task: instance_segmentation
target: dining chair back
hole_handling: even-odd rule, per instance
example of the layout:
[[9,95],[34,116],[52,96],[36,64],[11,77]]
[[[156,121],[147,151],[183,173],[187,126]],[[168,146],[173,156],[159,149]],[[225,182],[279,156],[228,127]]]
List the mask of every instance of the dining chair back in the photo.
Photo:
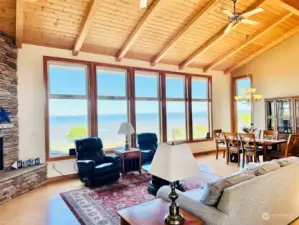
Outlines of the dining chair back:
[[225,158],[225,155],[226,147],[223,135],[222,129],[217,129],[213,131],[215,143],[216,145],[216,159],[218,159],[218,157],[219,151],[223,151],[223,158]]
[[295,156],[299,156],[299,134],[292,134],[291,136],[290,134],[288,141],[284,156],[284,157]]
[[257,162],[259,162],[259,155],[261,155],[262,150],[259,150],[257,147],[256,141],[255,134],[249,134],[241,133],[239,134],[242,150],[243,154],[242,167],[246,166],[245,165],[245,157],[248,164],[249,160],[249,157],[254,157],[254,161]]
[[278,140],[279,131],[278,133],[278,131],[268,130],[264,130],[263,133],[263,139],[268,140]]
[[234,132],[224,132],[223,134],[225,142],[227,155],[227,165],[229,162],[231,154],[233,154],[237,155],[238,159],[238,166],[240,166],[240,150],[239,146],[238,133]]

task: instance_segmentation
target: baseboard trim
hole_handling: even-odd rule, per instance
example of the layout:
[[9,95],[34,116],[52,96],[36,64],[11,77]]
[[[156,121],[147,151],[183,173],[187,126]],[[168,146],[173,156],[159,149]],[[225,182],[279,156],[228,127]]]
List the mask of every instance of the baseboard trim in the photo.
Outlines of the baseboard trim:
[[[198,156],[207,155],[214,154],[218,151],[216,150],[212,150],[208,151],[195,153],[193,153],[194,157]],[[221,150],[220,151],[221,153]]]
[[47,183],[59,182],[60,181],[68,179],[74,179],[79,177],[78,174],[79,173],[73,173],[75,174],[70,174],[61,176],[51,177],[47,179]]

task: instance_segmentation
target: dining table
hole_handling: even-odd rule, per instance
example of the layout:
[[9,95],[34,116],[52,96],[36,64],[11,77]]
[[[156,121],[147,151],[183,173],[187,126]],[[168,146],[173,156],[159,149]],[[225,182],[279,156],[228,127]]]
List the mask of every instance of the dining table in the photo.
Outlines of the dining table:
[[269,157],[268,156],[268,152],[269,148],[267,147],[274,146],[278,146],[276,145],[287,143],[288,140],[286,139],[271,140],[265,139],[255,139],[257,147],[258,146],[262,146],[263,150],[263,161],[267,161]]

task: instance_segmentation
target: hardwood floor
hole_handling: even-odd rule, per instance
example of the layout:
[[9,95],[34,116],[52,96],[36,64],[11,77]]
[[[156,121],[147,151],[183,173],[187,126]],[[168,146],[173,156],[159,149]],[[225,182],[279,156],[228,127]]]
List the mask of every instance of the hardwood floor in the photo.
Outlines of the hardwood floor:
[[[59,193],[83,187],[82,183],[77,179],[69,179],[63,181],[47,184],[30,192],[9,201],[0,206],[0,225],[79,225],[79,223],[60,197]],[[217,161],[214,154],[204,155],[196,157],[202,170],[221,176],[226,176],[239,171],[239,167],[235,164],[226,165],[226,161],[220,157]],[[299,219],[291,224],[294,225],[299,225]]]

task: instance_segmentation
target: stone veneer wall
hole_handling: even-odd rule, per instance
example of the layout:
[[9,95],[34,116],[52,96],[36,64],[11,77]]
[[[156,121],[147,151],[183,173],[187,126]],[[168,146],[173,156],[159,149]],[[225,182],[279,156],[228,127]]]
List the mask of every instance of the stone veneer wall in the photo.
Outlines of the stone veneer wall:
[[34,166],[17,170],[5,172],[0,177],[0,205],[6,201],[10,199],[14,198],[29,191],[46,183],[47,181],[47,164],[42,164],[40,165]]
[[11,113],[11,122],[14,126],[12,128],[8,128],[0,130],[0,134],[4,139],[3,151],[4,149],[4,170],[10,170],[12,163],[18,160],[18,156],[19,152],[18,149],[19,139],[18,135],[19,131],[18,126],[18,120],[17,115],[18,111],[17,84],[18,80],[16,70],[17,72],[17,49],[14,44],[14,40],[6,36],[0,32],[0,105],[6,110]]

